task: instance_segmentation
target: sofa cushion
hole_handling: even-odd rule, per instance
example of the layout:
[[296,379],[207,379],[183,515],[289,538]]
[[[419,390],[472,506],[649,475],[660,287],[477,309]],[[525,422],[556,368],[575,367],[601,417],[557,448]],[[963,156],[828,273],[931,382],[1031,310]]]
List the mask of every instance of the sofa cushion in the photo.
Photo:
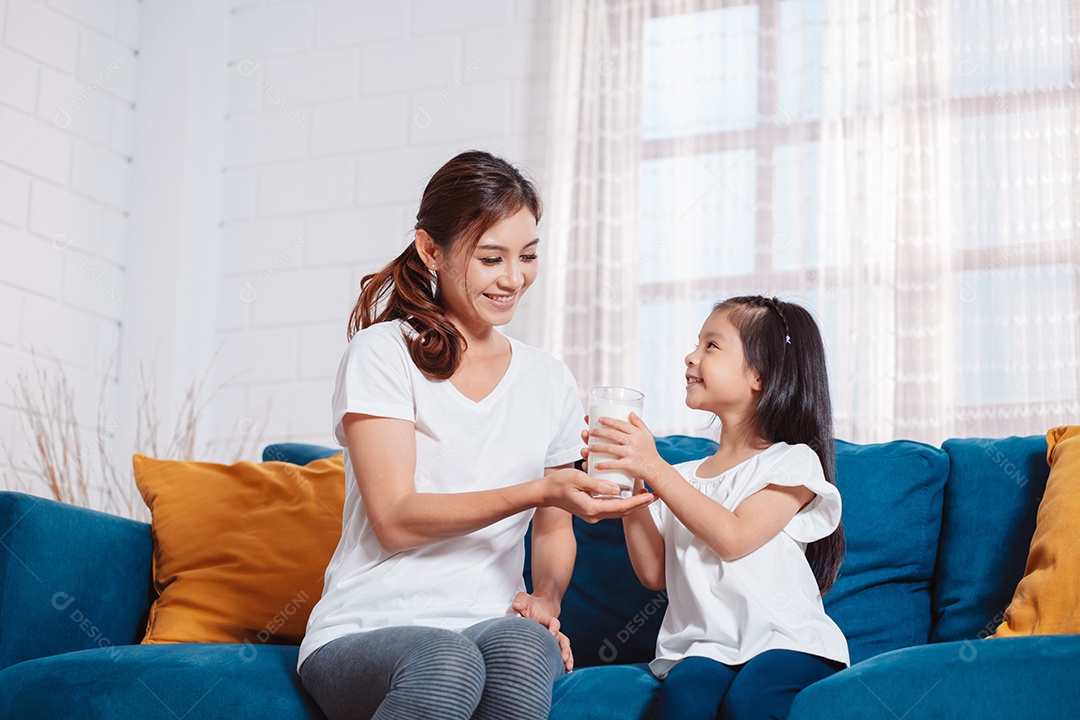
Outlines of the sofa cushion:
[[951,642],[907,648],[877,656],[808,686],[797,695],[788,720],[947,720],[1024,718],[1030,720],[1073,718],[1080,703],[1080,684],[1075,683],[1075,669],[1080,662],[1080,636],[1039,636],[1031,637]]
[[167,461],[136,455],[134,459],[135,480],[152,514],[154,582],[160,596],[151,607],[145,642],[249,642],[300,643],[312,607],[321,595],[324,570],[340,538],[345,476],[340,456],[319,460],[303,467],[279,462],[225,464]]
[[1036,528],[1031,543],[1024,576],[1019,584],[994,637],[1005,637],[1023,635],[1080,633],[1080,605],[1077,601],[1077,590],[1080,585],[1080,436],[1080,425],[1052,428],[1047,434],[1050,471],[1044,494],[1038,508]]
[[22,493],[0,492],[0,669],[22,661],[70,651],[135,643],[143,637],[152,593],[150,525],[143,523]]
[[875,445],[859,445],[837,440],[837,484],[843,500],[843,520],[846,538],[846,555],[836,583],[824,599],[827,613],[836,621],[848,640],[851,663],[894,649],[926,643],[930,632],[930,584],[934,569],[941,522],[943,488],[948,472],[948,459],[942,450],[913,441],[896,441]]
[[553,690],[552,705],[549,720],[641,720],[645,717],[659,683],[644,663],[576,669],[556,681]]
[[944,642],[989,636],[1002,620],[1003,614],[1024,571],[1030,541],[1035,528],[1038,505],[1045,488],[1049,470],[1046,460],[1047,444],[1044,436],[993,439],[950,439],[942,444],[950,459],[949,477],[945,488],[943,523],[933,593],[933,642]]
[[0,718],[64,718],[68,720],[114,720],[118,718],[139,718],[143,720],[219,720],[264,720],[268,718],[324,719],[321,712],[303,689],[295,670],[298,648],[293,646],[188,644],[180,645],[136,645],[81,651],[28,661],[0,671]]

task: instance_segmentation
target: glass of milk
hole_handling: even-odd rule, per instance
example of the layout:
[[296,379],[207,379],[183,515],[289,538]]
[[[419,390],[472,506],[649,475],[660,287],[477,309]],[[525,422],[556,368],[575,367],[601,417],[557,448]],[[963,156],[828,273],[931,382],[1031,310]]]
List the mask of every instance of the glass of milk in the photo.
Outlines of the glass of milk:
[[594,441],[590,433],[598,426],[599,417],[606,417],[629,422],[630,412],[636,413],[640,418],[642,414],[644,394],[639,391],[624,387],[605,386],[593,388],[589,394],[589,410],[590,450],[588,463],[589,475],[596,479],[611,481],[617,484],[621,489],[619,497],[631,497],[634,483],[633,479],[621,470],[596,470],[596,464],[617,460],[615,456],[605,453],[594,453],[591,448],[594,444],[602,445],[610,442],[599,438]]

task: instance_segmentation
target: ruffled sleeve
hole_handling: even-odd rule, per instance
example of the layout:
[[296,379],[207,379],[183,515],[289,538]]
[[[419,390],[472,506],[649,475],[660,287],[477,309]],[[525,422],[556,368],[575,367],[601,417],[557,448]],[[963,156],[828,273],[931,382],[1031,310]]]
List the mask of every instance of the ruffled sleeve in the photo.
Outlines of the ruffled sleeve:
[[804,444],[789,446],[768,466],[762,467],[760,472],[754,473],[752,483],[740,493],[743,499],[769,485],[791,487],[806,486],[816,496],[792,518],[782,531],[798,542],[809,543],[825,538],[837,528],[841,520],[842,506],[840,494],[836,486],[826,481],[819,458],[812,448]]

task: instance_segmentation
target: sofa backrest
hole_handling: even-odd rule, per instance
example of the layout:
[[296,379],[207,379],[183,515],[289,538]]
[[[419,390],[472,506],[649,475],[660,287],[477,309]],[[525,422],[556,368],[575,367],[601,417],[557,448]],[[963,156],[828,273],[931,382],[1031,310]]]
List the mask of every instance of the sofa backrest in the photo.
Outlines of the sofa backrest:
[[152,598],[150,525],[21,493],[0,491],[0,669],[30,659],[91,648],[107,648],[140,642],[145,632],[147,612]]
[[312,444],[300,443],[276,443],[265,447],[262,454],[263,462],[277,461],[282,462],[287,462],[298,465],[306,465],[315,460],[327,458],[342,452],[342,448],[335,448]]
[[1046,437],[1041,435],[1028,437],[951,439],[942,444],[950,459],[950,470],[944,498],[944,513],[933,596],[931,641],[938,642],[985,638],[996,629],[1024,571],[1030,543],[1035,529],[1038,506],[1044,492],[1049,472]]
[[[935,565],[941,519],[943,489],[948,473],[948,458],[942,450],[916,442],[898,441],[877,445],[859,445],[837,441],[838,486],[843,497],[847,552],[838,581],[825,599],[826,609],[846,634],[853,663],[891,649],[927,643],[930,632],[931,583]],[[667,603],[666,593],[647,590],[637,582],[625,548],[621,521],[606,521],[592,525],[574,519],[579,553],[571,583],[563,602],[561,622],[574,647],[576,665],[583,667],[600,664],[650,661],[654,657],[656,636]],[[717,444],[707,439],[676,436],[658,438],[658,448],[667,462],[676,463],[703,457],[714,452]]]
[[[907,440],[864,446],[837,440],[837,484],[843,497],[847,555],[837,582],[825,599],[826,609],[847,635],[852,662],[911,645],[984,636],[993,631],[1021,576],[1047,474],[1045,437],[947,440],[941,449]],[[577,666],[648,661],[653,657],[656,636],[666,605],[666,593],[647,590],[638,583],[627,554],[620,520],[590,524],[574,519],[579,558],[563,604],[562,624],[574,645]],[[714,453],[717,444],[703,437],[671,436],[656,439],[662,457],[674,464]],[[306,462],[339,450],[301,445],[279,445],[268,448],[264,459]]]
[[823,600],[827,611],[847,637],[852,664],[884,652],[929,642],[931,590],[941,524],[943,492],[948,473],[948,458],[941,449],[917,442],[900,440],[881,444],[859,445],[837,440],[837,485],[841,493],[846,541],[846,557],[835,585]]

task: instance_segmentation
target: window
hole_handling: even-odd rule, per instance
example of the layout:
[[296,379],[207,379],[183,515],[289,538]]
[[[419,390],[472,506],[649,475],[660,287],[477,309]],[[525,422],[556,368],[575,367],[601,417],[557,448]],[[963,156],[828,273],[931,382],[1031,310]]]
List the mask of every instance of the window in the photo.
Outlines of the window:
[[[864,2],[847,28],[823,18],[820,0],[704,3],[693,13],[657,11],[646,22],[644,41],[643,160],[641,187],[640,365],[647,415],[654,433],[700,432],[706,418],[683,407],[682,361],[711,305],[725,296],[762,292],[806,303],[821,323],[828,349],[838,435],[856,440],[910,437],[935,441],[954,435],[1042,432],[1048,414],[1079,397],[1076,236],[1077,157],[1073,147],[1078,94],[1071,84],[1080,72],[1079,54],[1069,43],[1080,31],[1065,2],[991,4],[970,0],[898,9],[884,2]],[[889,408],[892,425],[859,437],[859,419],[867,404]],[[947,408],[944,436],[922,427],[915,399]],[[893,76],[911,62],[928,62],[915,84]],[[907,57],[899,37],[926,52]],[[864,229],[882,226],[881,236],[863,236]],[[931,384],[920,379],[927,373],[941,375]]]

